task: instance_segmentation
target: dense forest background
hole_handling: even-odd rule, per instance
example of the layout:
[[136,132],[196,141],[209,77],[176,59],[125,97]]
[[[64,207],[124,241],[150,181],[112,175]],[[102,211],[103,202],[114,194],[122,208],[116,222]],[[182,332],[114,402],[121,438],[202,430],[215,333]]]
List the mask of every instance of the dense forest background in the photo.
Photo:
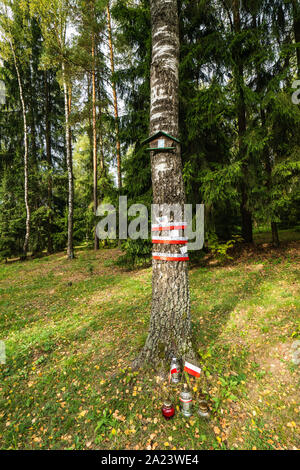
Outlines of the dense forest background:
[[[148,136],[150,92],[151,34],[149,4],[146,0],[2,0],[0,4],[0,80],[2,84],[0,102],[0,255],[2,259],[67,249],[69,259],[74,256],[74,246],[87,243],[96,249],[118,243],[118,241],[98,241],[95,234],[97,204],[108,201],[118,207],[118,195],[126,195],[130,203],[151,204],[151,175],[149,154],[142,142]],[[253,231],[262,226],[271,228],[273,245],[279,245],[278,229],[299,225],[300,207],[300,108],[299,104],[300,54],[300,5],[298,0],[248,0],[179,0],[181,53],[180,58],[180,126],[184,177],[188,203],[205,203],[206,246],[215,247],[229,240],[253,241]],[[122,247],[130,258],[147,257],[151,251],[151,241],[122,241]]]

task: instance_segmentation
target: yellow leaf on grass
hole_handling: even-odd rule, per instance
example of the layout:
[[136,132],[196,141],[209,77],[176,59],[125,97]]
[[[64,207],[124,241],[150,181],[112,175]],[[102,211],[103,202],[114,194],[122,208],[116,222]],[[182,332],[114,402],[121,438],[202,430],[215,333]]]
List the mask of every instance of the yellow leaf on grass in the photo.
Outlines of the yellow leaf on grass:
[[288,425],[286,426],[291,427],[296,427],[296,423],[293,421],[286,424]]

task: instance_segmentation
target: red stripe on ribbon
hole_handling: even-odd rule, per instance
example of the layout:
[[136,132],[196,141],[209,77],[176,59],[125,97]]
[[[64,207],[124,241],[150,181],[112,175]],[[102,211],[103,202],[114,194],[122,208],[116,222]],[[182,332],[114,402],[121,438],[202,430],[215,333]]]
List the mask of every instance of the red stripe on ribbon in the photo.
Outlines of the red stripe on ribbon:
[[152,239],[152,243],[161,244],[186,244],[189,242],[186,240],[175,240],[177,239],[171,240],[165,240],[161,239],[161,241],[158,237],[158,239]]
[[189,257],[175,257],[159,256],[153,256],[153,259],[157,260],[172,261],[188,261],[189,259]]
[[174,369],[171,369],[171,375],[175,373],[178,373],[178,370],[176,368],[172,368]]
[[191,369],[186,366],[184,367],[184,371],[185,371],[189,374],[196,377],[200,377],[200,373],[196,372],[195,370]]
[[162,226],[152,227],[152,231],[156,231],[173,230],[183,230],[188,226],[184,225],[171,225],[169,226]]

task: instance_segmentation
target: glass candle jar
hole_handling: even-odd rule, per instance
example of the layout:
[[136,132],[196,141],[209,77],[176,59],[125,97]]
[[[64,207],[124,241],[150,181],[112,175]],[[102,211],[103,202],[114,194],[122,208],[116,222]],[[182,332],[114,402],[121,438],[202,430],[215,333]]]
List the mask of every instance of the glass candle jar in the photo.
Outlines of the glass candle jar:
[[175,413],[175,409],[171,402],[167,401],[165,402],[164,403],[162,409],[162,414],[167,420],[171,419],[174,415]]
[[206,400],[200,400],[199,403],[199,407],[198,412],[199,416],[203,417],[204,418],[209,418],[210,414],[209,408],[207,403]]
[[188,391],[186,387],[185,387],[181,393],[180,395],[181,407],[182,414],[187,417],[190,417],[192,414],[192,394]]

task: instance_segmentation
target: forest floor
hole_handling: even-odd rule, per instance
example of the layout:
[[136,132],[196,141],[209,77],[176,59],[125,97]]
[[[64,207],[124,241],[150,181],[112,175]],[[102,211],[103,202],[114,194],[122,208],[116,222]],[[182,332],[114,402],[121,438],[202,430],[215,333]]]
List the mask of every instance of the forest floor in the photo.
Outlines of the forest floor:
[[300,309],[299,285],[300,241],[285,243],[278,251],[263,243],[258,249],[246,247],[231,261],[221,265],[209,260],[200,267],[192,267],[190,275],[193,327],[195,345],[200,355],[203,374],[197,387],[205,393],[212,409],[211,419],[205,421],[195,414],[187,420],[178,410],[178,389],[171,390],[178,411],[172,420],[166,422],[160,414],[164,393],[156,377],[147,369],[133,373],[128,367],[145,340],[149,321],[151,298],[151,268],[127,272],[113,264],[120,254],[119,250],[78,251],[75,261],[68,262],[63,253],[38,259],[0,265],[0,339],[5,340],[7,363],[0,366],[0,449],[295,449],[299,449],[299,371],[292,361],[292,343],[300,337],[299,313]]

